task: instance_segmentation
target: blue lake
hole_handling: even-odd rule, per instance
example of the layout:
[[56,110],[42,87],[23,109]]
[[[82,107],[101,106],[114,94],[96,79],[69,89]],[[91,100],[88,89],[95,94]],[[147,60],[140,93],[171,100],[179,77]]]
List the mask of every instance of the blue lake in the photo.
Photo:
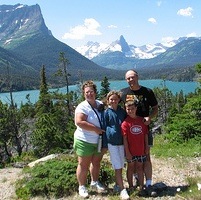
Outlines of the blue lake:
[[[174,94],[178,93],[182,90],[184,94],[187,94],[191,92],[194,92],[195,90],[199,85],[197,82],[181,82],[165,81],[165,84],[168,89]],[[13,98],[15,103],[16,103],[19,107],[21,103],[25,104],[27,101],[26,97],[29,93],[30,97],[30,102],[34,103],[39,100],[38,99],[39,95],[39,90],[29,90],[27,91],[13,92]],[[163,80],[159,79],[155,80],[141,80],[139,81],[141,85],[143,85],[152,89],[155,87],[163,88],[164,84]],[[120,89],[128,86],[127,82],[125,80],[122,80],[118,81],[109,81],[110,83],[110,89],[113,90],[120,90]],[[4,103],[9,103],[10,105],[10,97],[9,93],[1,93],[0,96],[0,100]],[[79,90],[78,86],[76,85],[73,85],[68,87],[70,91],[75,91]],[[54,89],[50,89],[50,91],[60,90],[59,91],[59,92],[64,93],[66,92],[66,86],[62,88]],[[96,81],[98,82],[95,82],[97,85],[99,91],[101,87],[101,81]]]

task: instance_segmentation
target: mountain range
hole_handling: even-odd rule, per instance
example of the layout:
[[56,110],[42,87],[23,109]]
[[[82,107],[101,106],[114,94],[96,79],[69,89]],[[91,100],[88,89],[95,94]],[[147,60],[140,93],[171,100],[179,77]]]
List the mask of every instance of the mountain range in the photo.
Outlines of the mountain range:
[[129,45],[125,39],[123,35],[121,35],[120,38],[114,41],[109,44],[103,43],[94,42],[90,41],[85,45],[75,48],[76,50],[84,56],[90,59],[92,59],[100,54],[105,54],[109,52],[112,52],[119,51],[125,54],[126,57],[132,57],[140,59],[148,59],[153,58],[164,52],[169,48],[174,46],[180,42],[186,39],[187,39],[187,37],[183,37],[176,40],[173,40],[165,43],[147,44],[141,46]]
[[39,88],[40,82],[40,71],[43,64],[45,66],[48,85],[51,87],[60,87],[64,85],[65,81],[60,77],[56,77],[55,75],[61,63],[59,61],[59,54],[63,52],[68,62],[67,69],[69,76],[69,80],[70,84],[74,84],[78,81],[82,81],[87,79],[102,80],[106,75],[109,80],[119,80],[124,78],[125,69],[136,68],[140,73],[142,79],[167,77],[167,79],[182,80],[192,80],[195,75],[192,69],[195,64],[201,61],[201,42],[200,38],[181,38],[166,45],[160,43],[153,45],[144,45],[140,47],[128,44],[123,36],[120,36],[120,39],[113,42],[109,45],[89,42],[87,47],[82,47],[79,49],[74,49],[54,37],[46,25],[42,15],[40,7],[38,4],[30,6],[19,4],[14,5],[0,5],[0,91],[4,91],[10,87],[8,82],[12,83],[12,89],[17,90],[34,89]]
[[118,78],[123,78],[123,72],[102,67],[88,59],[69,46],[56,39],[52,34],[45,24],[40,7],[38,4],[30,6],[19,4],[15,5],[0,5],[0,79],[0,87],[5,86],[8,73],[8,65],[12,76],[12,80],[13,88],[17,90],[24,89],[24,88],[33,89],[38,88],[40,84],[40,72],[42,65],[45,65],[46,70],[47,80],[50,86],[55,87],[63,86],[65,81],[60,77],[55,77],[55,74],[58,69],[59,64],[59,56],[60,52],[63,52],[68,62],[67,68],[69,76],[69,82],[73,84],[78,80],[95,79],[102,80],[107,73],[108,78],[113,78],[115,73]]
[[177,40],[173,40],[167,43],[157,43],[153,45],[150,44],[141,46],[130,45],[126,42],[125,38],[121,35],[119,39],[109,44],[93,42],[89,42],[85,45],[76,48],[76,50],[86,57],[90,59],[96,63],[107,68],[129,69],[131,66],[142,69],[147,67],[152,68],[160,68],[165,65],[166,66],[174,66],[193,65],[201,61],[200,49],[201,49],[201,37],[181,37]]

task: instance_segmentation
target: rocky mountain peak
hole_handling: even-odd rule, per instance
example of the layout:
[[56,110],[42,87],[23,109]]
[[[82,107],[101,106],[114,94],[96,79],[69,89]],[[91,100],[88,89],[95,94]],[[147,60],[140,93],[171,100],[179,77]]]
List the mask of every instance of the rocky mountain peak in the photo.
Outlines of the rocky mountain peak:
[[15,4],[17,5],[0,5],[0,38],[1,38],[0,42],[2,46],[6,46],[9,45],[10,41],[18,41],[37,33],[38,32],[45,34],[51,34],[51,33],[46,26],[44,22],[43,16],[42,16],[40,7],[38,4],[30,6],[19,4]]
[[121,35],[119,41],[120,46],[121,44],[122,52],[125,53],[130,51],[130,48],[128,44],[124,38],[123,35]]

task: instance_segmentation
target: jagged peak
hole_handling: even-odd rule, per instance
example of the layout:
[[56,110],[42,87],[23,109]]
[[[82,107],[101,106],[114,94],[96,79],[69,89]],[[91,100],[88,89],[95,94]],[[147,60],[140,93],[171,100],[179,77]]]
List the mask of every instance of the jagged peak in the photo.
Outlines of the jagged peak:
[[0,5],[0,12],[8,12],[12,11],[25,7],[26,7],[28,6],[23,4],[17,3],[19,4],[11,5],[7,5],[3,4],[5,5]]
[[45,34],[52,35],[50,29],[49,31],[47,27],[45,24],[40,7],[38,4],[32,5],[31,6],[25,5],[18,3],[20,4],[10,5],[0,5],[0,34],[1,42],[3,46],[7,46],[11,44],[14,40],[20,40],[27,37],[24,36],[26,36],[36,34],[40,32],[41,33]]
[[121,46],[122,50],[122,52],[124,52],[125,53],[130,51],[130,48],[128,44],[122,34],[120,37],[120,38],[119,42]]

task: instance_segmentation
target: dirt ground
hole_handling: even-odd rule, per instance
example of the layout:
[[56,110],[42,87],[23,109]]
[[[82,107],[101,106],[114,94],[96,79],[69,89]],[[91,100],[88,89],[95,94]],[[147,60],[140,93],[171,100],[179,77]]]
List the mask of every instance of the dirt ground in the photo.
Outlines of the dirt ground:
[[[186,159],[186,160],[182,162],[181,159],[170,158],[168,159],[159,159],[152,156],[153,174],[153,184],[164,183],[167,187],[165,191],[167,191],[161,196],[153,198],[156,200],[158,199],[167,200],[172,200],[185,199],[178,194],[184,189],[188,189],[187,186],[188,185],[187,180],[188,177],[201,177],[201,173],[200,169],[201,165],[201,157],[197,158]],[[15,189],[14,184],[16,180],[22,177],[22,168],[7,168],[3,169],[0,169],[0,200],[16,200],[17,198],[15,193]],[[98,200],[108,200],[107,196],[92,195],[89,199]],[[67,198],[63,198],[59,200],[72,199],[76,199],[76,200],[80,199],[76,193],[75,195]],[[42,200],[43,198],[36,197],[31,200]],[[144,199],[142,198],[136,197],[131,199]],[[151,198],[145,198],[148,199],[153,199]],[[201,189],[200,192],[201,194]]]

